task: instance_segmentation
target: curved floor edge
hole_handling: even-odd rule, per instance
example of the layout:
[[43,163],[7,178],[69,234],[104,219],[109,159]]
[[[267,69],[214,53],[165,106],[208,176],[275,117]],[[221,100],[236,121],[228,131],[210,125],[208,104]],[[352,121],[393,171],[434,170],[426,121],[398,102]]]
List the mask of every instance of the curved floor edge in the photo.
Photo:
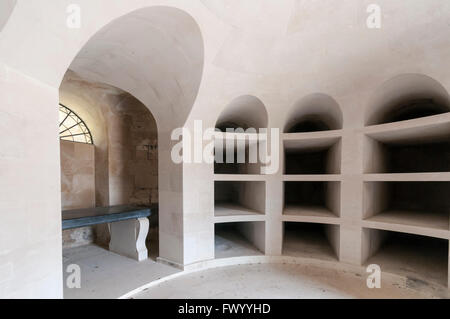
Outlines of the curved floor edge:
[[[179,277],[194,273],[211,269],[229,266],[257,264],[295,264],[307,266],[316,266],[327,267],[342,271],[350,271],[364,276],[368,275],[365,267],[348,264],[336,261],[329,261],[300,257],[278,256],[245,256],[243,257],[237,257],[209,260],[196,263],[185,266],[183,271],[164,277],[141,286],[119,297],[118,299],[129,299],[147,289]],[[450,292],[447,288],[440,285],[423,280],[423,278],[418,279],[426,282],[426,286],[421,286],[421,292],[429,293],[440,298],[450,298]],[[412,279],[405,276],[389,272],[382,272],[382,276],[397,284],[401,287],[408,287],[408,282]],[[413,286],[408,288],[415,289]]]

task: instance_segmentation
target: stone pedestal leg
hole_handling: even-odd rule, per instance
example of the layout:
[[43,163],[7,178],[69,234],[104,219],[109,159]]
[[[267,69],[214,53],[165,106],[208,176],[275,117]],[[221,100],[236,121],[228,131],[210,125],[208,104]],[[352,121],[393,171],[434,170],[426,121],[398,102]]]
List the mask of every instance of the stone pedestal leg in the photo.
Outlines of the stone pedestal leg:
[[141,261],[148,259],[148,251],[145,242],[149,228],[149,222],[148,218],[140,218],[136,220],[134,219],[111,223],[110,228],[111,239],[109,245],[110,251]]

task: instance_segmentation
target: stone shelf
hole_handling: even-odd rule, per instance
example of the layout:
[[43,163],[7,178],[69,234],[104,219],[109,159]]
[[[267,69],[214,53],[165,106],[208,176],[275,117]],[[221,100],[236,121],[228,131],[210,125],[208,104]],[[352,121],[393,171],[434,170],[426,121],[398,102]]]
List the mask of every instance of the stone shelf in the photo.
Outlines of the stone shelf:
[[215,208],[214,214],[215,218],[215,223],[239,222],[240,221],[264,221],[265,215],[259,212],[245,207],[240,205],[229,203],[216,203]]
[[267,141],[267,134],[255,133],[250,133],[226,132],[222,132],[221,136],[215,137],[215,140],[224,140],[222,141],[231,140],[240,141],[245,140],[247,145],[250,143],[255,143],[259,141]]
[[447,213],[426,212],[420,211],[394,210],[386,211],[368,218],[363,221],[363,227],[385,230],[396,231],[407,233],[427,236],[439,238],[448,239],[450,234],[449,225],[449,214]]
[[287,141],[296,140],[312,140],[316,139],[320,140],[328,138],[334,138],[339,139],[342,134],[342,130],[326,130],[322,131],[311,132],[291,133],[283,133],[282,136],[283,140]]
[[316,182],[323,181],[325,182],[330,181],[340,181],[342,180],[342,176],[337,174],[314,174],[308,175],[310,174],[306,175],[283,175],[283,181],[288,182],[290,181],[293,182],[299,181],[297,182],[306,181],[313,181],[311,182],[318,181]]
[[411,142],[415,143],[433,141],[448,140],[448,136],[450,135],[450,112],[441,114],[414,119],[398,122],[369,126],[360,131],[364,133],[368,136],[378,141],[386,143],[389,142]]
[[285,133],[282,135],[284,146],[285,151],[302,151],[321,150],[329,148],[340,141],[341,137],[342,131],[322,131],[324,132],[301,133]]
[[293,205],[289,205],[284,208],[283,215],[282,217],[283,221],[298,222],[322,223],[329,224],[339,224],[339,217],[337,216],[331,211],[328,208],[319,206],[307,206]]
[[267,175],[247,174],[215,174],[214,176],[214,180],[217,181],[264,181],[267,179]]
[[437,181],[450,181],[450,172],[434,172],[430,173],[398,173],[376,174],[364,174],[364,181],[371,182],[371,181],[376,182],[398,182],[402,181],[407,182],[421,181],[425,182],[430,181],[428,182]]

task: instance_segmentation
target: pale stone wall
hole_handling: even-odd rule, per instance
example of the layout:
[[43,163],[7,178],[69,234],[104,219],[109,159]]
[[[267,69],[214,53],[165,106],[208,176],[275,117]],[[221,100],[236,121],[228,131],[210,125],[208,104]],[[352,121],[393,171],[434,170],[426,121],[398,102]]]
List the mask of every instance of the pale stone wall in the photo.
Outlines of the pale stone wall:
[[63,210],[83,208],[90,208],[95,206],[95,158],[94,145],[73,142],[61,140],[60,143],[61,169],[61,202]]
[[109,183],[110,205],[130,204],[128,203],[148,205],[158,202],[158,196],[157,189],[158,183],[157,176],[158,168],[156,123],[152,115],[144,105],[130,95],[125,94],[121,96],[121,102],[114,105],[110,105],[109,109],[105,113],[109,135]]
[[[61,140],[60,143],[61,169],[61,202],[62,210],[85,208],[90,208],[95,207],[95,152],[94,145],[73,142]],[[91,243],[94,241],[94,233],[92,227],[85,227],[75,230],[63,230],[63,247],[73,247]]]

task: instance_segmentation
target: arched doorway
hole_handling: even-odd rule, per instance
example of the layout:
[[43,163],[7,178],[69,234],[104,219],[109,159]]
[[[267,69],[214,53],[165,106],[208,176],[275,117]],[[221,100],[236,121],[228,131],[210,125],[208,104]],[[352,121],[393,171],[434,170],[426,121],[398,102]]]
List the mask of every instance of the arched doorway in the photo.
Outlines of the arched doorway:
[[[68,72],[60,89],[61,100],[87,118],[86,122],[74,111],[66,106],[60,104],[60,135],[62,210],[78,209],[132,204],[141,206],[154,207],[151,217],[151,233],[154,240],[150,251],[153,257],[157,257],[158,196],[157,177],[158,179],[157,132],[156,122],[149,110],[131,95],[121,90],[105,84],[87,82],[78,77],[72,72]],[[63,247],[73,247],[94,242],[107,247],[110,238],[107,226],[96,226],[63,232]]]
[[[104,123],[106,128],[98,130],[105,135],[107,150],[100,148],[102,164],[107,160],[109,169],[105,170],[103,165],[98,165],[100,172],[96,173],[96,206],[112,205],[127,202],[141,204],[144,197],[150,204],[159,203],[159,213],[157,220],[153,219],[153,225],[158,224],[158,232],[150,231],[150,238],[159,237],[158,249],[150,247],[150,255],[173,264],[183,264],[183,239],[182,166],[172,162],[170,155],[171,145],[170,134],[174,128],[183,126],[197,96],[203,69],[203,42],[199,28],[193,18],[179,9],[166,7],[149,7],[129,13],[111,22],[90,38],[71,63],[67,73],[75,74],[77,78],[93,88],[103,90],[99,117]],[[122,135],[125,123],[131,124],[132,128],[148,129],[148,123],[142,123],[145,116],[145,111],[150,111],[154,123],[156,139],[144,138],[137,142],[127,134],[134,135],[133,129]],[[156,164],[158,173],[147,178],[149,169],[145,167],[144,161],[152,161]],[[104,242],[108,242],[108,229],[99,227],[95,230]],[[135,171],[133,178],[133,188],[124,176],[124,171]],[[115,104],[115,110],[105,112],[104,104]],[[118,96],[114,90],[122,91],[121,103],[114,103]],[[130,104],[138,107],[128,113]],[[129,166],[130,159],[134,160],[134,167]],[[107,184],[103,175],[107,175]],[[62,97],[64,90],[59,90]],[[135,163],[142,159],[140,164]]]

